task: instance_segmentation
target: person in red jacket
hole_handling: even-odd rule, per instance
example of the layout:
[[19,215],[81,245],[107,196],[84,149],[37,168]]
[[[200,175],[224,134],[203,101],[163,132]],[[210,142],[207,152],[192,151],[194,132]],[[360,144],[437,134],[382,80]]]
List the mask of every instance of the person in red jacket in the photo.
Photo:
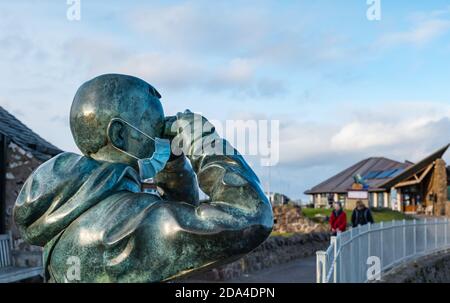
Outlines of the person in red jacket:
[[347,224],[347,220],[346,213],[343,211],[341,202],[337,202],[335,203],[334,204],[334,209],[330,217],[330,224],[332,235],[335,235],[339,232],[344,232],[346,229]]

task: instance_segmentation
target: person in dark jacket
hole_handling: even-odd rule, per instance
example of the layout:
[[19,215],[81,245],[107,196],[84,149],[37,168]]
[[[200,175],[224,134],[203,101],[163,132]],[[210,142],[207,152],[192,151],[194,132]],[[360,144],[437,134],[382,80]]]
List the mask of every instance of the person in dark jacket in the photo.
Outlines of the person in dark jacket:
[[353,211],[351,220],[352,224],[353,229],[354,228],[360,225],[365,225],[369,223],[373,224],[374,220],[371,212],[369,208],[368,209],[362,201],[357,201],[356,206],[356,207]]
[[343,211],[341,202],[338,202],[334,203],[334,209],[330,217],[330,225],[331,231],[333,236],[337,235],[338,232],[343,232],[346,230],[347,222],[347,217],[345,212]]

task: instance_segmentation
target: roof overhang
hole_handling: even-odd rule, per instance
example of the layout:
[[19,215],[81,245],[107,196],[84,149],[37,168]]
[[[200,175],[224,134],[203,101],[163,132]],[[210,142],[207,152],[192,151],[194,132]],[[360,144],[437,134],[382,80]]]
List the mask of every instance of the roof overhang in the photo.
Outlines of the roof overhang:
[[[431,165],[438,159],[442,158],[443,156],[450,146],[450,143],[422,160],[416,164],[408,168],[397,176],[380,185],[380,187],[386,188],[390,188],[398,185],[399,184],[402,186],[412,185],[420,183],[428,172],[427,170],[431,169]],[[421,173],[421,177],[417,177],[416,180],[410,182],[411,184],[407,183],[401,184],[403,180],[413,176],[423,171],[427,173]]]

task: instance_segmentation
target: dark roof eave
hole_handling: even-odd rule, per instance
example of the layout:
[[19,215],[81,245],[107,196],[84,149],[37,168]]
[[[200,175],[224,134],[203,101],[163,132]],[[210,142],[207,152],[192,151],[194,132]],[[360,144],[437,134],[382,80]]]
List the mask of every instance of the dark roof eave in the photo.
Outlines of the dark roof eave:
[[47,141],[34,132],[15,117],[7,111],[7,110],[0,106],[0,132],[7,137],[16,144],[27,151],[33,154],[34,156],[43,160],[50,158],[64,151],[60,150],[60,149]]
[[305,191],[304,194],[308,195],[321,194],[331,194],[329,193],[336,194],[345,194],[348,192],[346,191],[323,191],[307,190],[309,191]]
[[[347,191],[316,191],[309,190],[304,192],[304,194],[308,195],[323,194],[330,194],[328,193],[337,194],[347,194],[348,192],[348,191],[352,191],[352,189],[348,189]],[[370,188],[366,191],[371,192],[387,192],[388,190],[388,188]]]
[[420,161],[416,164],[408,168],[397,176],[389,180],[382,184],[380,184],[380,187],[390,188],[404,179],[411,176],[427,166],[437,159],[442,158],[442,157],[448,149],[450,147],[450,143],[442,148]]

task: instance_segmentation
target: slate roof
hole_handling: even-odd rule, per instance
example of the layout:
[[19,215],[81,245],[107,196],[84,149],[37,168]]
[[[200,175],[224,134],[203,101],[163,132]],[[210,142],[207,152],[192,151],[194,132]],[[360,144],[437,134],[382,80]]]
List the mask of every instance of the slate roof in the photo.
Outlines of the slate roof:
[[[334,193],[347,193],[354,182],[353,177],[358,174],[365,178],[367,183],[369,186],[369,191],[378,191],[390,188],[396,184],[422,170],[439,158],[441,158],[450,146],[450,144],[442,148],[415,164],[409,161],[405,161],[404,163],[381,157],[374,157],[363,160],[305,192],[305,194]],[[379,174],[374,178],[367,178],[375,172],[387,172],[397,170],[393,175],[389,175],[383,178],[379,178],[384,174]]]
[[16,144],[25,150],[33,154],[37,158],[41,160],[46,160],[62,152],[63,151],[45,140],[26,126],[2,107],[0,105],[0,132],[6,136]]
[[[354,182],[353,177],[357,174],[363,176],[369,175],[369,173],[387,171],[396,169],[403,170],[413,165],[409,162],[403,163],[382,157],[372,157],[367,159],[363,160],[321,183],[320,184],[305,192],[305,194],[330,193],[347,193]],[[379,186],[391,178],[378,178],[376,179],[366,179],[366,181],[369,186],[369,190],[379,190]]]

